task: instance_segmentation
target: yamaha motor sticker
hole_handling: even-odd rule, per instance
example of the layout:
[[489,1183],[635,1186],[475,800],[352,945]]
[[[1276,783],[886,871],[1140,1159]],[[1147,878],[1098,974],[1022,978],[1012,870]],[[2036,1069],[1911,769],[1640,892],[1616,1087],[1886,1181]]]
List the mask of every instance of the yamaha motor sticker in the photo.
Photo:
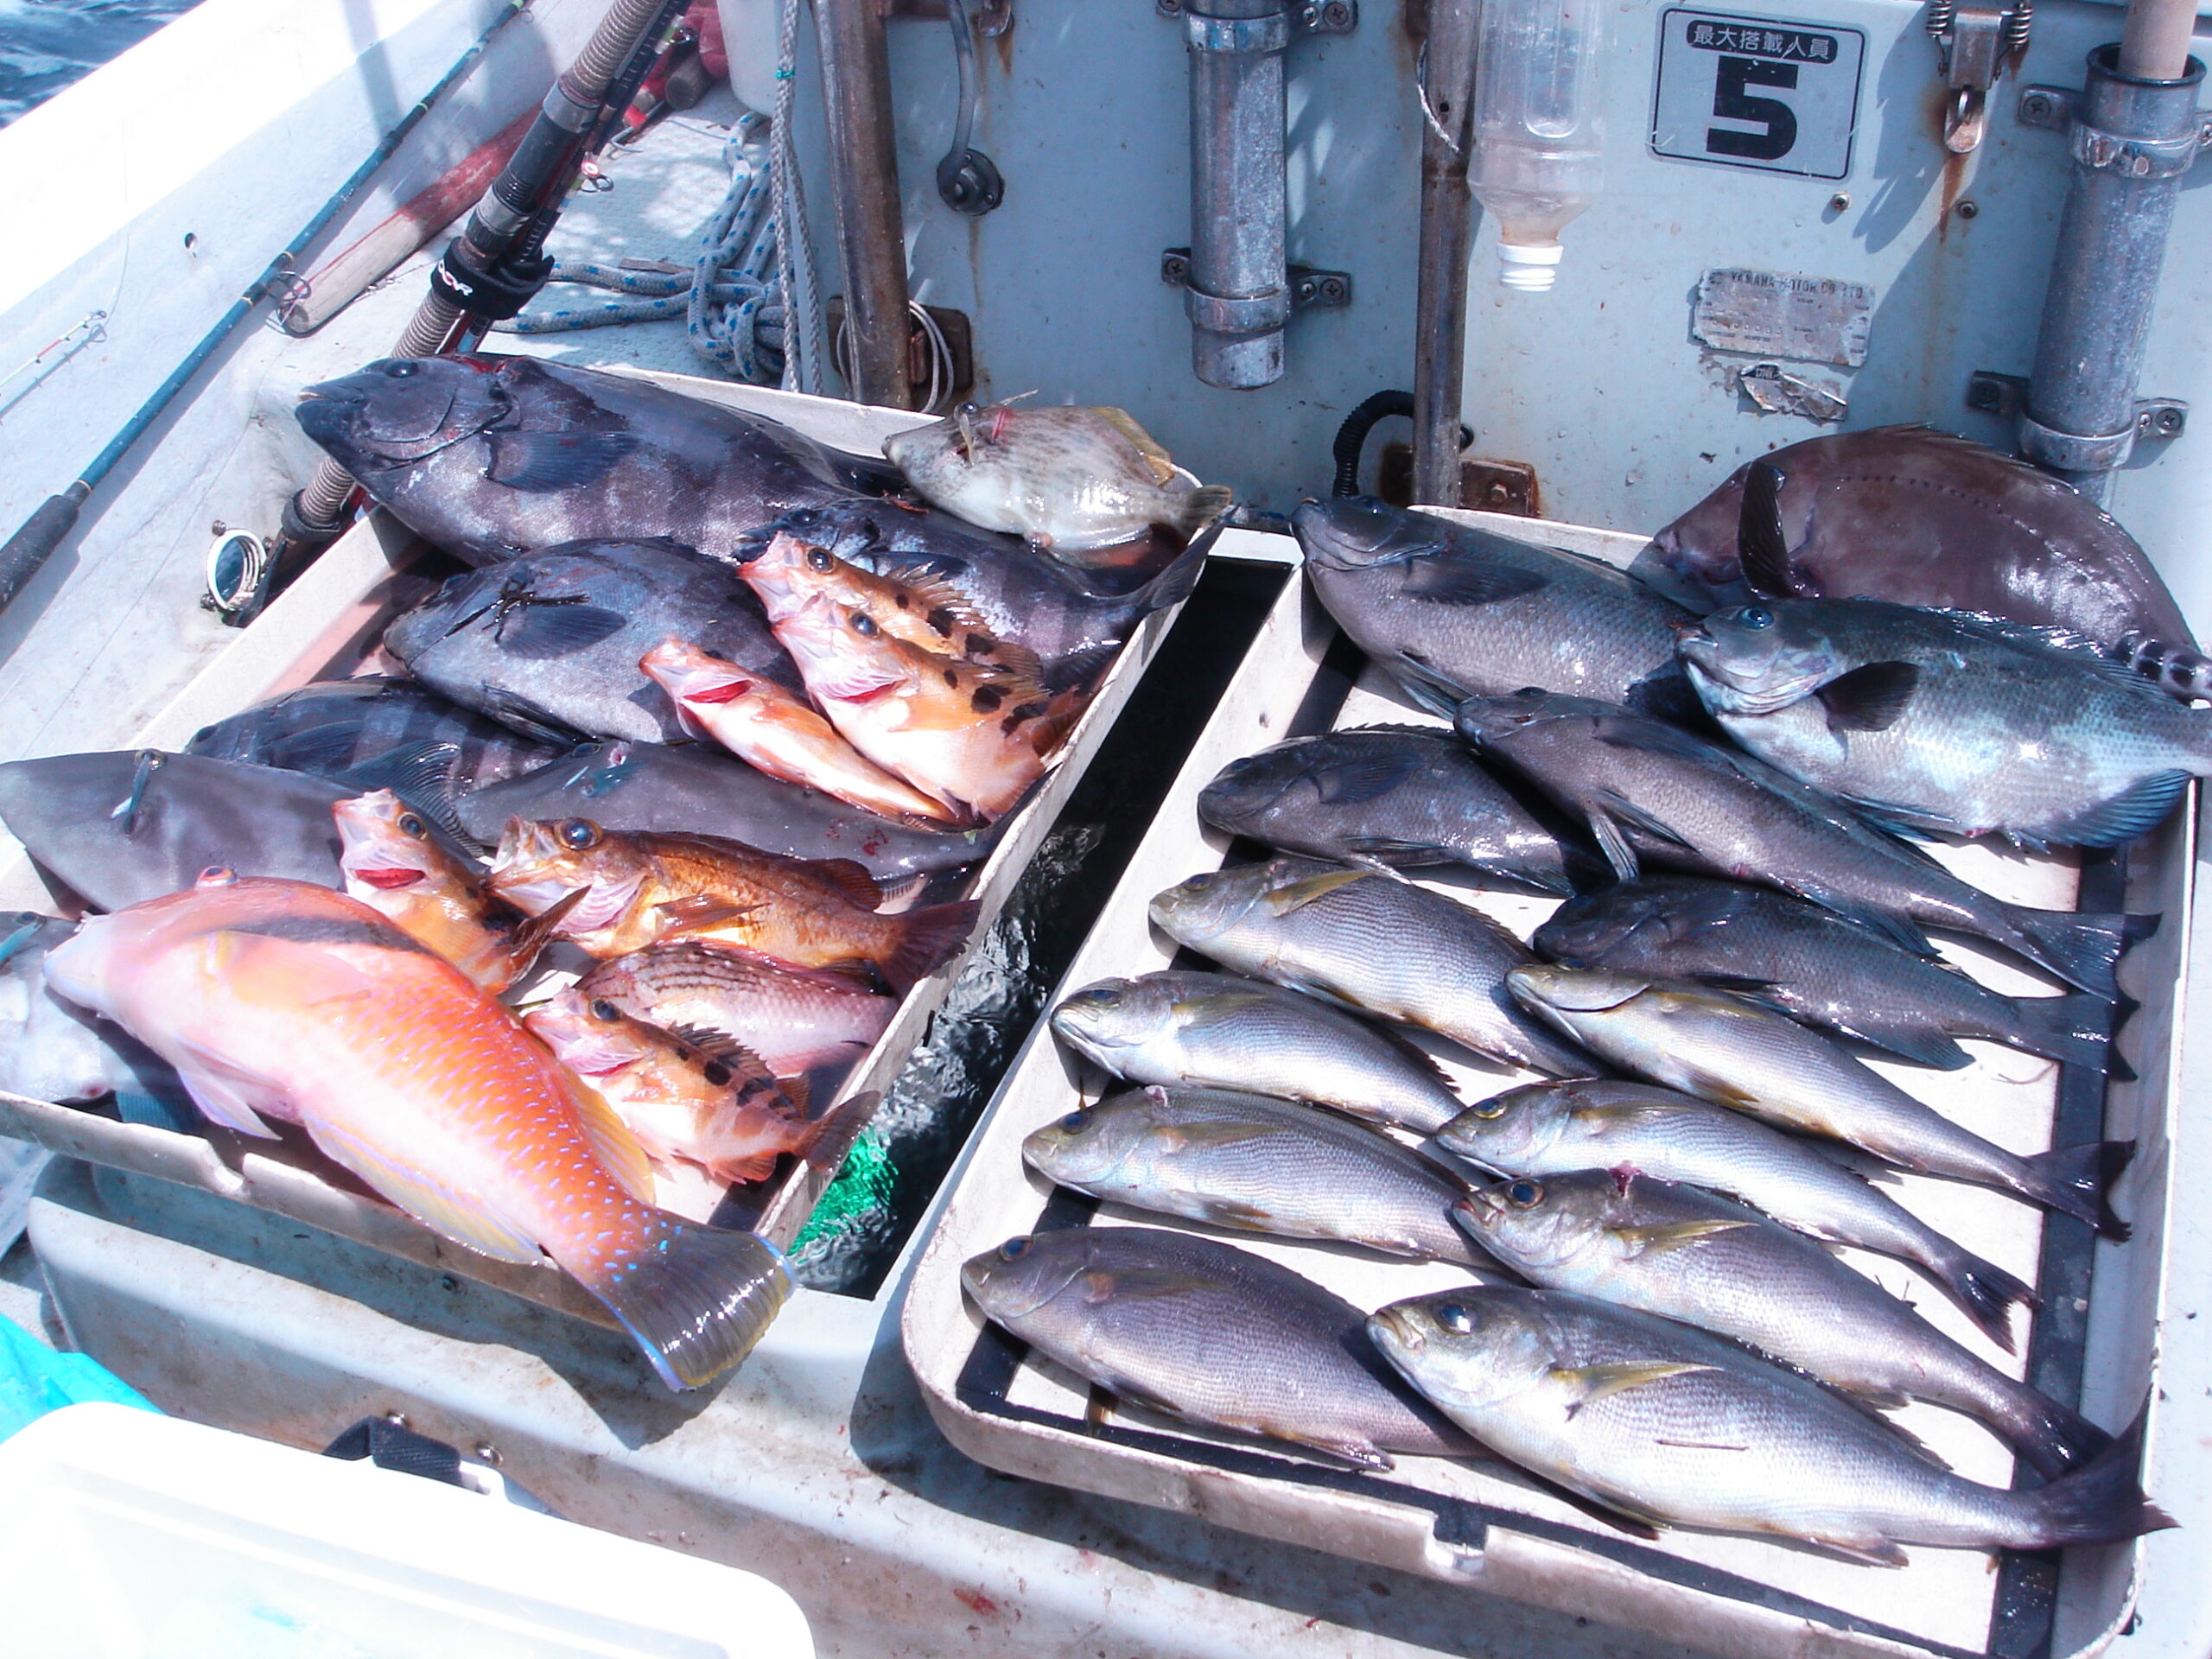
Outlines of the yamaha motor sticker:
[[1834,180],[1848,176],[1866,36],[1859,29],[1818,23],[1670,9],[1662,13],[1650,141],[1653,152],[1663,156]]

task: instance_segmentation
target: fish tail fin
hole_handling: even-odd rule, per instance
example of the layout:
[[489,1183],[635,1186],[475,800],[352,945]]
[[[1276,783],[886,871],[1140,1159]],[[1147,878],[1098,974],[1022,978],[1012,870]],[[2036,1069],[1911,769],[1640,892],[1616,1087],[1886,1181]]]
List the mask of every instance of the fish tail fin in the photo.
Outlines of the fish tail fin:
[[2012,1542],[2018,1547],[2033,1548],[2118,1541],[2176,1526],[2177,1522],[2145,1494],[2138,1480],[2148,1405],[2147,1400],[2126,1430],[2107,1445],[2082,1468],[2033,1491],[2016,1494],[2024,1530]]
[[1217,536],[1201,533],[1169,564],[1141,590],[1142,612],[1147,613],[1175,607],[1189,598],[1204,570],[1209,551]]
[[809,1124],[803,1144],[796,1150],[804,1160],[831,1173],[841,1166],[853,1145],[873,1116],[881,1099],[880,1091],[870,1090],[857,1094],[836,1103],[826,1114]]
[[2032,1306],[2037,1299],[2031,1287],[2000,1268],[1961,1249],[1943,1261],[1929,1263],[1930,1271],[1955,1303],[1973,1319],[1978,1326],[2007,1353],[2017,1351],[2010,1321],[2010,1311],[2014,1303]]
[[701,1388],[741,1362],[756,1344],[793,1287],[780,1251],[755,1234],[696,1224],[660,1211],[645,1210],[645,1224],[635,1247],[588,1265],[563,1263],[619,1320],[670,1389],[681,1391]]
[[2031,1156],[2023,1160],[2033,1177],[2031,1197],[2094,1226],[2101,1236],[2122,1243],[2130,1236],[2131,1226],[2115,1214],[2109,1203],[2109,1188],[2123,1172],[2136,1149],[2133,1140],[2088,1142]]
[[893,990],[901,995],[957,951],[973,930],[981,906],[976,900],[963,900],[914,910],[898,918],[902,925],[899,940],[886,960],[877,964]]
[[2018,1018],[1999,1039],[2012,1040],[2036,1054],[2069,1065],[2093,1067],[2110,1065],[2116,1077],[2126,1071],[2116,1053],[2107,1056],[2107,1022],[2111,1006],[2106,1000],[2086,993],[2075,993],[2053,997],[2024,997],[2018,999]]
[[2119,995],[2114,969],[2118,958],[2128,945],[2152,934],[2159,923],[2157,916],[2056,912],[2020,906],[2005,906],[2005,912],[2014,936],[2004,940],[2033,962],[2082,990],[2109,1000]]
[[1234,491],[1226,486],[1209,485],[1195,488],[1185,499],[1176,527],[1187,536],[1209,520],[1228,511],[1234,502]]

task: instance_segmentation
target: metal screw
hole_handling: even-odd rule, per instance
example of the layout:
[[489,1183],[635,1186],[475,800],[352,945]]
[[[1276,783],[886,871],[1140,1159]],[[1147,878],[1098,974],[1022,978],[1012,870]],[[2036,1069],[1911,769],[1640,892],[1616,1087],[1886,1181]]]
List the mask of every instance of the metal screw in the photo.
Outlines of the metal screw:
[[1324,301],[1332,303],[1344,303],[1347,297],[1346,286],[1342,279],[1332,277],[1322,280],[1319,288],[1320,295]]
[[1510,499],[1510,493],[1504,483],[1494,481],[1488,486],[1484,493],[1484,499],[1493,506],[1502,506]]
[[1956,205],[1956,213],[1961,219],[1971,219],[1976,217],[1980,211],[1978,204],[1971,199],[1961,200]]
[[1169,255],[1163,258],[1161,268],[1161,279],[1166,283],[1179,286],[1185,285],[1188,283],[1189,269],[1187,258],[1179,255]]
[[1840,213],[1847,210],[1851,206],[1852,199],[1848,192],[1837,191],[1829,200],[1827,206],[1829,211]]
[[2169,435],[2177,433],[2182,429],[2183,423],[2181,410],[2169,408],[2158,411],[2157,424],[2160,432]]
[[1343,0],[1332,0],[1322,10],[1322,18],[1328,27],[1333,29],[1343,29],[1351,27],[1351,10]]
[[1156,0],[1156,8],[1160,15],[1170,17],[1180,16],[1182,11],[1182,0]]
[[440,1275],[440,1287],[448,1293],[458,1293],[461,1287],[458,1276],[449,1274]]
[[2031,123],[2038,122],[2049,118],[2052,111],[2052,102],[2047,95],[2040,92],[2030,92],[2022,99],[2019,113],[2023,120]]
[[1309,3],[1300,9],[1300,18],[1301,26],[1309,30],[1315,29],[1320,21],[1320,8],[1316,4]]
[[389,1424],[397,1428],[407,1429],[410,1426],[409,1418],[403,1413],[395,1409],[388,1411],[383,1414],[384,1420]]
[[1984,381],[1973,384],[1970,387],[1967,401],[1971,408],[1996,413],[2001,407],[2001,392],[1994,384]]
[[474,1455],[479,1461],[497,1467],[502,1461],[501,1455],[496,1447],[487,1441],[474,1446]]

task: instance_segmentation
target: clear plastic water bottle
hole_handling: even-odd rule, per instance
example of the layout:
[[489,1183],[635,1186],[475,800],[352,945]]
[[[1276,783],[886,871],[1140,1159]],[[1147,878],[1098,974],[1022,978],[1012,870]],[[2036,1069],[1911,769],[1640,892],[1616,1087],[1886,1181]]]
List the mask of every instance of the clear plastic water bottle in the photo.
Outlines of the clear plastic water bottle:
[[1599,100],[1603,0],[1481,0],[1475,97],[1476,152],[1470,175],[1472,192],[1498,223],[1502,282],[1510,288],[1539,292],[1552,288],[1562,255],[1559,232],[1595,200],[1602,183],[1602,124]]

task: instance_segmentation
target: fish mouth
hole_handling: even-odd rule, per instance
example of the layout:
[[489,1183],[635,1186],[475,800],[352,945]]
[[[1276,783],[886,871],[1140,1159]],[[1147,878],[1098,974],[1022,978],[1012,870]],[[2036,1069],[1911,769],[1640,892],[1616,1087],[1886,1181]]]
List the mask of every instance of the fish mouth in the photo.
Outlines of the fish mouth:
[[396,867],[365,868],[350,867],[345,871],[347,875],[359,880],[379,891],[392,891],[413,885],[424,880],[428,873],[421,869]]
[[1427,1338],[1402,1307],[1394,1305],[1379,1310],[1370,1317],[1368,1324],[1370,1335],[1385,1351],[1393,1346],[1408,1352],[1418,1352],[1427,1345]]
[[1491,1230],[1496,1222],[1504,1212],[1503,1202],[1488,1189],[1476,1188],[1452,1203],[1450,1213],[1469,1231],[1478,1234]]

